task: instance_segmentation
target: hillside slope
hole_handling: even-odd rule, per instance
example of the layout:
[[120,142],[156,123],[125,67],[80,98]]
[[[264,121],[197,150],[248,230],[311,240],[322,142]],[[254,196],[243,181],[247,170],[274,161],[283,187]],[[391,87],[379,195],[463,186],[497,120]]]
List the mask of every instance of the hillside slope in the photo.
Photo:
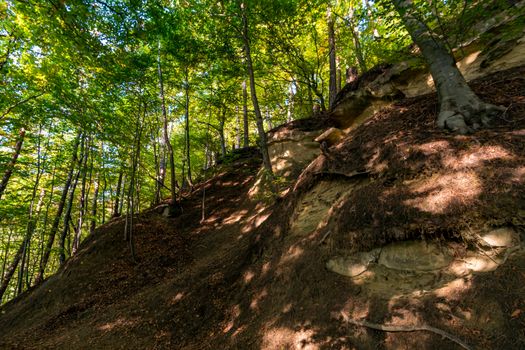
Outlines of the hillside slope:
[[[436,98],[433,94],[404,99],[380,110],[361,125],[351,129],[341,141],[320,153],[271,207],[256,190],[260,159],[249,151],[199,187],[183,203],[184,215],[173,219],[162,217],[160,208],[139,214],[136,227],[137,264],[132,263],[127,245],[122,239],[124,221],[118,218],[103,226],[84,242],[80,252],[46,282],[2,307],[0,317],[0,348],[37,349],[353,349],[432,349],[455,348],[459,345],[431,332],[385,332],[349,324],[352,319],[405,328],[426,323],[447,332],[475,348],[518,349],[525,347],[525,252],[522,247],[525,218],[525,66],[473,81],[474,90],[485,100],[509,107],[493,129],[466,136],[452,135],[435,127]],[[202,187],[206,187],[206,219],[201,221]],[[300,131],[306,120],[282,128]],[[334,124],[329,121],[319,131]]]

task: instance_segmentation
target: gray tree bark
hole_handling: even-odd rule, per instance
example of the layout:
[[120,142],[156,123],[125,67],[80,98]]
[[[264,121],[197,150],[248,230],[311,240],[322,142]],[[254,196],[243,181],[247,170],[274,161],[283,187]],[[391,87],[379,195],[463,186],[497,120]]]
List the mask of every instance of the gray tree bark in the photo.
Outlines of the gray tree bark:
[[22,146],[26,132],[24,128],[22,128],[19,133],[19,138],[15,146],[15,149],[11,160],[7,166],[7,169],[0,183],[0,200],[6,188],[15,166],[18,158],[20,154]]
[[243,81],[242,85],[243,103],[243,147],[249,147],[249,123],[248,115],[247,94],[247,90],[246,81]]
[[455,64],[455,60],[442,41],[435,37],[424,23],[418,17],[412,0],[392,0],[405,25],[413,40],[419,47],[428,64],[438,93],[439,112],[437,123],[439,127],[463,134],[471,132],[483,126],[489,126],[494,118],[502,112],[502,108],[482,101],[471,89]]
[[332,108],[336,98],[337,92],[337,74],[336,53],[335,36],[335,32],[334,28],[335,26],[335,22],[333,17],[330,3],[327,8],[327,20],[329,48],[329,108]]
[[260,141],[260,147],[262,155],[264,167],[273,181],[273,174],[272,167],[267,146],[267,137],[264,128],[264,123],[257,96],[253,65],[251,55],[250,42],[248,32],[248,20],[246,10],[246,3],[242,3],[241,5],[243,28],[242,33],[242,37],[244,44],[244,49],[246,57],[247,70],[249,78],[252,101],[256,118],[256,122]]
[[66,182],[64,186],[53,224],[43,253],[39,268],[39,272],[35,281],[35,286],[43,281],[46,267],[48,262],[55,238],[57,232],[59,227],[60,221],[65,205],[67,199],[67,195],[72,181],[75,168],[75,166],[77,163],[77,152],[81,137],[81,133],[79,132],[75,140],[70,168],[68,174]]

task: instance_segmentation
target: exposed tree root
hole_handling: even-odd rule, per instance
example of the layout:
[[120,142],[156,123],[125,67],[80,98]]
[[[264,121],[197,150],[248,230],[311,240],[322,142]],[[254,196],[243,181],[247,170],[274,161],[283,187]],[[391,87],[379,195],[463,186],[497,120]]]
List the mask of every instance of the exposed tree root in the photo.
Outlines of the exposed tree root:
[[470,346],[455,336],[447,332],[437,328],[426,325],[398,326],[371,323],[365,320],[358,320],[350,318],[345,312],[341,311],[340,314],[346,322],[357,326],[364,327],[387,332],[403,332],[424,331],[428,331],[437,334],[450,340],[457,344],[463,348],[469,350],[473,350]]
[[490,127],[493,123],[494,119],[500,115],[505,111],[505,108],[487,103],[480,103],[476,101],[473,103],[468,103],[461,107],[453,108],[442,108],[438,118],[438,124],[439,126],[461,134],[466,134],[471,133],[482,127]]

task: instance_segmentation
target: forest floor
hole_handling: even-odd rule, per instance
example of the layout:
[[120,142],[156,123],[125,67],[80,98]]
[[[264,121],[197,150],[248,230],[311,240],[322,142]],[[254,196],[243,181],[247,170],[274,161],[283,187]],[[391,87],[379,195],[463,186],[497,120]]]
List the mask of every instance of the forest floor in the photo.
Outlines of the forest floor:
[[[484,100],[508,107],[494,128],[462,137],[435,128],[436,94],[401,100],[384,109],[353,130],[343,140],[313,161],[273,205],[266,199],[251,196],[261,164],[259,157],[249,152],[221,166],[212,178],[199,186],[182,203],[185,212],[177,218],[165,218],[157,207],[137,215],[135,228],[136,264],[132,261],[127,243],[123,240],[124,220],[120,217],[98,228],[82,245],[81,250],[57,274],[0,308],[0,348],[7,349],[445,349],[459,348],[457,344],[429,331],[387,332],[349,324],[347,318],[404,328],[416,324],[426,324],[448,332],[476,349],[521,349],[525,347],[525,251],[521,247],[506,256],[505,262],[490,271],[467,273],[452,279],[442,273],[421,273],[378,270],[357,280],[327,270],[325,262],[337,255],[362,252],[394,242],[421,238],[454,248],[459,259],[471,243],[465,233],[486,228],[511,228],[524,238],[525,212],[525,66],[476,80],[471,84]],[[205,218],[201,221],[203,192],[205,187]],[[375,288],[380,278],[383,288]]]

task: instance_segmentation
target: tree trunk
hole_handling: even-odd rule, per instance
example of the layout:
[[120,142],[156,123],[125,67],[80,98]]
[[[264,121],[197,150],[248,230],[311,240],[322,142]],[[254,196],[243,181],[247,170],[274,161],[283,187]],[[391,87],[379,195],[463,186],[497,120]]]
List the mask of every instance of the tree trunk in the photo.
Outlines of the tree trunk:
[[225,157],[227,152],[226,147],[226,141],[224,132],[225,118],[226,111],[227,110],[223,109],[222,114],[220,118],[218,131],[219,135],[220,142],[221,152],[222,157]]
[[329,48],[329,108],[332,108],[336,98],[337,92],[337,74],[336,55],[335,36],[335,32],[334,28],[335,26],[335,22],[332,13],[331,6],[329,3],[327,10],[327,20]]
[[243,147],[249,147],[249,123],[248,114],[247,95],[247,91],[246,80],[244,80],[242,84],[243,104]]
[[[66,259],[65,254],[66,238],[68,234],[69,230],[69,225],[71,218],[71,214],[74,200],[74,196],[80,175],[82,166],[79,161],[79,167],[76,174],[72,184],[70,193],[69,194],[69,198],[66,209],[62,231],[59,242],[59,259],[60,265],[64,264]],[[84,147],[82,147],[81,153],[85,152]]]
[[117,186],[115,194],[116,195],[113,210],[112,217],[119,217],[121,214],[119,208],[120,210],[120,195],[122,184],[123,176],[123,172],[124,171],[120,170],[119,175],[117,182]]
[[189,70],[187,66],[185,69],[185,80],[184,84],[185,92],[185,144],[187,164],[187,176],[188,184],[193,187],[191,167],[190,148],[190,137],[189,114],[190,103],[189,90]]
[[293,121],[294,107],[294,102],[295,96],[293,87],[294,85],[294,80],[292,80],[291,84],[290,82],[289,90],[287,114],[287,122],[289,122]]
[[[38,202],[35,209],[35,202],[41,177],[44,171],[42,163],[42,158],[46,159],[46,156],[42,157],[41,150],[41,126],[38,134],[37,151],[37,168],[35,181],[32,190],[31,198],[28,216],[28,220],[26,230],[26,234],[23,241],[23,249],[21,266],[19,268],[17,295],[21,294],[23,290],[23,283],[25,268],[27,265],[26,279],[28,282],[30,251],[30,243],[37,224],[37,219],[34,217],[39,215],[42,205],[45,193],[44,189],[41,190]],[[49,147],[49,140],[47,145]]]
[[439,113],[437,123],[439,127],[463,134],[471,132],[483,126],[489,126],[492,120],[502,112],[503,108],[481,101],[471,89],[457,67],[453,57],[441,40],[432,34],[426,25],[421,21],[416,13],[416,9],[411,0],[392,0],[405,25],[413,40],[420,48],[424,57],[428,64],[438,93]]
[[174,154],[172,145],[169,139],[168,130],[168,119],[166,107],[164,90],[162,68],[161,68],[160,45],[159,41],[158,56],[158,70],[159,86],[161,101],[161,105],[163,120],[164,141],[168,152],[170,171],[171,209],[174,213],[174,209],[177,205],[177,189],[178,185],[176,181],[176,174],[174,158]]
[[[87,194],[89,191],[86,192],[87,172],[87,163],[89,155],[90,143],[87,138],[84,153],[82,165],[82,178],[81,193],[79,205],[79,213],[77,227],[73,241],[73,244],[71,254],[72,255],[76,254],[79,246],[83,228],[84,223],[84,219],[86,211],[87,201]],[[73,191],[72,194],[73,197]]]
[[67,197],[73,176],[76,163],[77,165],[77,152],[81,137],[81,133],[79,132],[75,140],[73,150],[72,158],[71,163],[66,182],[63,189],[62,194],[57,210],[53,225],[51,229],[50,234],[43,253],[39,268],[39,272],[35,281],[35,285],[40,283],[43,281],[46,267],[48,262],[51,250],[52,249],[56,234],[58,230],[63,210],[64,209]]
[[18,158],[20,154],[24,139],[26,132],[24,128],[22,128],[19,133],[19,138],[16,143],[14,152],[11,161],[8,163],[6,171],[0,183],[0,200],[6,188],[15,166]]
[[273,181],[273,174],[272,167],[267,146],[267,137],[264,128],[263,118],[261,112],[256,92],[256,87],[250,47],[248,31],[248,20],[246,12],[246,2],[241,4],[243,27],[243,37],[247,68],[250,84],[250,88],[251,94],[259,137],[260,147],[264,166],[272,181]]
[[239,149],[241,144],[240,122],[239,110],[239,106],[237,105],[235,109],[236,121],[236,139],[235,148]]
[[6,290],[10,283],[11,279],[14,274],[22,256],[24,250],[25,244],[25,239],[20,246],[12,261],[9,265],[5,271],[4,277],[0,284],[0,303]]
[[97,214],[98,199],[99,189],[99,176],[97,176],[97,177],[94,184],[94,194],[92,206],[91,210],[91,214],[90,233],[92,234],[96,228],[97,222],[96,218]]
[[266,120],[268,125],[268,129],[270,130],[273,129],[273,125],[270,111],[268,106],[266,106]]

